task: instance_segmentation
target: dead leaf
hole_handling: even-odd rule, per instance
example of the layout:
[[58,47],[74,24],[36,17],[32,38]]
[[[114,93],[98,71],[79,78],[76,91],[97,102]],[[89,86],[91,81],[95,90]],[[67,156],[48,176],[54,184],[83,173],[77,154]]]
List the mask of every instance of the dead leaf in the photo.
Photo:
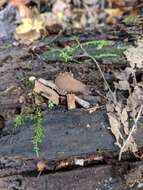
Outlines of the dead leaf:
[[126,80],[122,81],[124,80],[120,81],[117,83],[118,82],[114,82],[114,85],[116,89],[122,90],[126,90],[130,91],[130,85],[128,81]]
[[133,89],[135,90],[130,95],[127,100],[127,111],[133,112],[134,111],[136,112],[132,114],[136,115],[138,111],[138,109],[136,108],[140,107],[140,106],[143,102],[143,89],[137,86]]
[[121,116],[121,118],[120,118],[123,125],[124,131],[124,132],[127,136],[129,133],[129,127],[128,118],[128,114],[126,109],[125,107],[122,111]]
[[125,70],[120,71],[118,72],[114,72],[114,76],[117,77],[115,78],[123,81],[128,81],[130,76],[132,76],[133,72],[133,69],[130,67],[126,67]]
[[138,68],[143,68],[143,47],[142,49],[143,43],[142,45],[140,44],[139,46],[135,47],[132,46],[127,49],[124,53],[126,55],[127,59],[129,62],[130,66],[134,69],[137,67]]
[[109,14],[108,15],[107,20],[108,23],[113,23],[113,20],[118,17],[121,17],[123,14],[125,12],[118,8],[107,8],[109,9],[105,9],[105,13]]
[[22,41],[24,44],[25,40],[27,43],[27,41],[32,42],[35,40],[39,39],[41,35],[41,31],[45,31],[45,20],[43,16],[39,14],[38,10],[34,7],[32,12],[32,16],[27,18],[27,16],[25,19],[25,17],[21,19],[21,24],[16,27],[15,35],[16,39],[18,39]]
[[122,145],[121,144],[120,140],[123,140],[123,137],[120,131],[121,126],[120,121],[116,118],[114,114],[110,113],[107,113],[109,120],[110,125],[110,129],[116,140],[115,144],[116,144],[120,149]]

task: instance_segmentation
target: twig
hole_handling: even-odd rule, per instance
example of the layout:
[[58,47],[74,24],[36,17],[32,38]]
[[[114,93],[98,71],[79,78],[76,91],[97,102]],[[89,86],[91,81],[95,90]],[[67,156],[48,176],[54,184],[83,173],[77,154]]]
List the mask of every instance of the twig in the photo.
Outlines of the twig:
[[129,141],[130,141],[130,139],[135,130],[137,126],[137,123],[139,119],[143,108],[143,103],[140,107],[138,114],[136,118],[133,126],[126,140],[120,150],[119,157],[119,162],[121,159],[122,154],[124,151],[124,149]]
[[97,67],[106,85],[113,98],[113,102],[115,103],[116,102],[115,97],[107,81],[104,76],[104,73],[103,73],[99,64],[96,59],[92,56],[86,51],[78,40],[79,39],[76,40],[78,44],[83,51],[84,52],[84,56],[86,56],[90,58],[92,60],[93,60]]

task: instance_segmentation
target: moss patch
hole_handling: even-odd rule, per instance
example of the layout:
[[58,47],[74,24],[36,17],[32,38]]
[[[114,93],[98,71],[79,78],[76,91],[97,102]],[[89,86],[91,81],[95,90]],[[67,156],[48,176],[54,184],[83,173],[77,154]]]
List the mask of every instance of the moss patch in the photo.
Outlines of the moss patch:
[[[114,43],[113,41],[105,40],[94,40],[96,41],[91,41],[83,43],[82,44],[86,51],[90,53],[90,55],[91,55],[97,59],[120,57],[125,50],[126,50],[127,46],[123,45],[119,45]],[[78,45],[75,45],[75,46],[63,48],[56,48],[48,49],[41,55],[42,57],[43,58],[48,61],[62,61],[66,62],[70,61],[74,61],[79,57],[83,55],[83,53],[81,49]]]

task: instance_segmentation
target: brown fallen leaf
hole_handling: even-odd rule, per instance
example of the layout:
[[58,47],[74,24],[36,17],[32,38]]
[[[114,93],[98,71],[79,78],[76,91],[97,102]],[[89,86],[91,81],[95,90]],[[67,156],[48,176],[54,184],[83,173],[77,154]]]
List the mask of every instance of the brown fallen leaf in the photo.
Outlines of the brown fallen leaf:
[[107,8],[109,9],[105,9],[105,13],[109,14],[108,15],[107,20],[108,23],[113,23],[115,18],[118,18],[122,16],[124,12],[125,11],[120,10],[122,9],[116,8]]
[[76,108],[75,99],[75,95],[73,94],[67,94],[67,102],[68,110],[71,110]]
[[35,92],[45,97],[46,98],[47,98],[52,101],[55,105],[58,105],[59,103],[59,95],[52,89],[44,85],[43,84],[36,80],[35,82],[34,91]]
[[116,89],[123,90],[128,90],[129,92],[130,88],[130,85],[128,81],[126,80],[122,80],[120,81],[117,83],[118,82],[114,82],[114,85]]
[[124,139],[120,131],[121,126],[120,121],[116,118],[114,114],[110,113],[107,113],[109,120],[110,126],[109,130],[110,129],[116,140],[115,144],[120,148],[122,147],[122,145],[120,141]]
[[132,47],[134,46],[129,47],[124,53],[126,55],[127,59],[128,60],[131,67],[131,68],[135,69],[136,68],[143,68],[143,43],[142,41],[138,41],[137,46],[138,47]]
[[78,94],[83,94],[87,95],[89,92],[89,91],[86,85],[79,81],[80,80],[75,79],[71,73],[65,72],[66,73],[61,73],[56,77],[55,82],[56,85],[58,89],[58,92],[62,95],[64,95],[68,93],[72,93],[76,94],[80,93]]

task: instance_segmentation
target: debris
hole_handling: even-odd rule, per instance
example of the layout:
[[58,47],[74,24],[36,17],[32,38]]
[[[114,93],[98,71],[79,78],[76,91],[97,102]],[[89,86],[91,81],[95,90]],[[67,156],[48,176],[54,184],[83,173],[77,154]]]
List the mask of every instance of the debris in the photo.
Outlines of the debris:
[[90,114],[97,111],[98,108],[99,110],[100,106],[98,104],[97,105],[87,109],[85,110],[88,111]]
[[143,174],[142,176],[143,170],[143,166],[141,165],[136,165],[138,166],[134,166],[134,168],[130,169],[126,175],[125,176],[126,184],[131,188],[132,187],[137,183],[139,183],[143,181]]
[[75,95],[73,94],[67,94],[67,102],[68,110],[71,110],[76,108],[75,99]]
[[137,46],[138,47],[132,47],[134,46],[129,47],[124,53],[126,55],[127,59],[128,60],[130,65],[132,69],[138,68],[142,69],[140,68],[143,68],[143,43],[142,41],[138,41]]
[[75,165],[80,166],[84,166],[84,159],[75,158],[74,160],[75,164]]
[[75,101],[84,108],[89,108],[90,107],[90,103],[82,99],[77,96],[75,96]]
[[56,105],[60,104],[59,103],[59,95],[52,89],[48,87],[47,87],[38,81],[37,80],[35,81],[34,92],[35,92],[41,95],[50,100]]
[[46,164],[42,161],[39,161],[37,164],[37,169],[40,173],[41,172],[46,168]]
[[57,86],[55,85],[53,81],[47,80],[41,78],[39,79],[38,80],[38,81],[46,86],[47,86],[55,90],[57,90]]

